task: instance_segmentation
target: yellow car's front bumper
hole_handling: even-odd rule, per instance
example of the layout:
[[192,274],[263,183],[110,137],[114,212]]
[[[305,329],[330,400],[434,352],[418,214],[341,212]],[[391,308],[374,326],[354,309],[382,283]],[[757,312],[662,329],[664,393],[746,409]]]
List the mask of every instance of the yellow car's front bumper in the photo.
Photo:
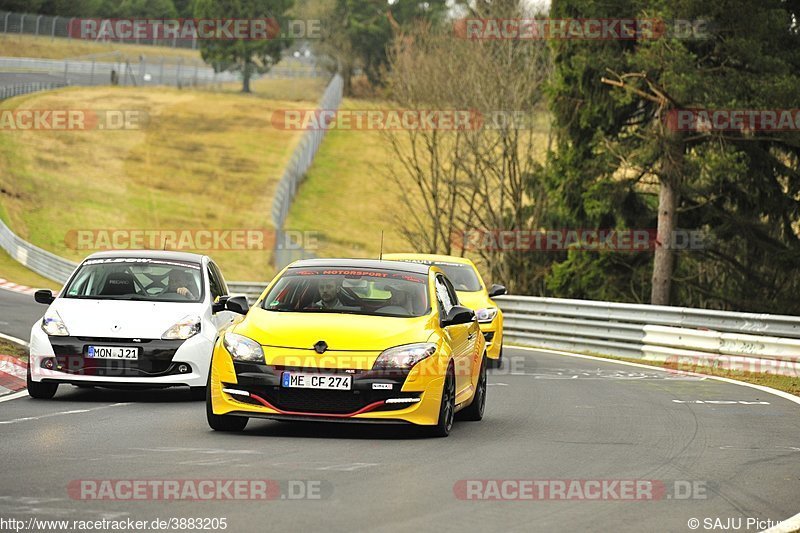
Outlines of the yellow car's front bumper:
[[503,318],[502,314],[498,312],[497,316],[489,323],[479,323],[480,329],[486,341],[487,358],[495,360],[499,359],[501,355],[503,336]]
[[[444,379],[444,366],[435,356],[418,364],[403,378],[390,378],[362,371],[353,374],[353,391],[319,391],[315,389],[306,389],[296,394],[313,396],[322,408],[300,407],[290,399],[292,392],[280,387],[281,368],[264,365],[250,365],[247,369],[239,363],[235,365],[226,350],[218,343],[215,349],[210,376],[210,396],[213,413],[217,415],[231,415],[263,418],[386,423],[409,423],[419,425],[434,425],[438,422]],[[304,372],[338,373],[347,369],[327,369],[303,368]],[[340,410],[328,404],[336,398],[342,398],[346,400]],[[383,388],[372,388],[375,383],[383,384]],[[415,403],[394,403],[411,399]]]

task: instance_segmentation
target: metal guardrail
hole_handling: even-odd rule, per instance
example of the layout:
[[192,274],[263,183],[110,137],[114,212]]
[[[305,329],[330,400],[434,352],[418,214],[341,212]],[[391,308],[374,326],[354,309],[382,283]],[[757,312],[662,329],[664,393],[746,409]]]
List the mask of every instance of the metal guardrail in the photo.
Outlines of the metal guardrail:
[[[273,199],[271,215],[276,234],[273,262],[276,269],[280,269],[295,260],[314,256],[309,251],[293,249],[286,249],[281,246],[287,242],[283,230],[293,200],[299,187],[312,163],[327,130],[322,128],[316,129],[310,128],[305,130],[279,182]],[[332,78],[318,104],[317,110],[337,110],[341,104],[343,93],[343,79],[337,74]]]
[[62,258],[27,242],[12,232],[4,222],[0,220],[0,246],[14,259],[31,270],[44,277],[63,284],[69,277],[76,267],[77,263]]
[[504,314],[504,338],[511,343],[546,348],[676,363],[681,366],[691,361],[699,366],[725,366],[732,369],[800,376],[800,317],[750,313],[741,313],[666,306],[520,296],[503,296],[496,299]]
[[4,86],[0,86],[0,100],[31,93],[59,88],[66,85],[62,83],[42,82],[31,82],[27,83],[22,83]]
[[247,296],[248,300],[251,305],[255,302],[270,282],[267,281],[263,282],[258,282],[248,281],[244,282],[238,281],[240,282],[227,282],[228,289],[230,294],[243,294]]

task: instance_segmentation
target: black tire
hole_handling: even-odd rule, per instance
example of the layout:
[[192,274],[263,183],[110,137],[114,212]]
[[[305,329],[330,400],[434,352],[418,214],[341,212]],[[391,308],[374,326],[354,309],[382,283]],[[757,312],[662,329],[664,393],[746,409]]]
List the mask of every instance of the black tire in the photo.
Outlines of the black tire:
[[448,368],[443,387],[442,397],[437,425],[429,427],[428,434],[433,437],[447,437],[451,431],[455,415],[455,398],[456,394],[455,381],[455,375],[452,363]]
[[28,367],[27,374],[26,385],[29,396],[36,399],[49,399],[53,398],[57,391],[59,383],[41,382],[36,382],[32,381],[30,366]]
[[487,388],[487,373],[486,368],[487,358],[484,356],[482,360],[479,378],[473,400],[471,404],[460,411],[457,416],[459,420],[472,421],[478,421],[482,420],[484,414]]
[[213,413],[211,401],[211,386],[206,386],[206,411],[208,424],[214,431],[231,432],[238,432],[244,429],[248,422],[249,418],[245,417],[226,415],[217,415]]
[[206,387],[200,386],[195,387],[190,387],[190,397],[192,401],[196,401],[205,400],[207,395],[206,392]]

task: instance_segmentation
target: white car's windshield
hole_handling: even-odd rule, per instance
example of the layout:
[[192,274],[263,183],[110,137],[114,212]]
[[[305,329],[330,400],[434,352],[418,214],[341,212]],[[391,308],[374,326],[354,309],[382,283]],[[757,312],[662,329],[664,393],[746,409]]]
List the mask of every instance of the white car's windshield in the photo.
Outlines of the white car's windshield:
[[290,268],[272,288],[262,304],[263,308],[269,311],[316,312],[328,312],[383,316],[412,317],[421,316],[429,312],[426,275],[384,269],[367,269],[323,268]]
[[125,258],[91,259],[84,262],[62,294],[66,298],[186,302],[197,302],[203,299],[203,286],[200,264],[181,261],[138,258]]

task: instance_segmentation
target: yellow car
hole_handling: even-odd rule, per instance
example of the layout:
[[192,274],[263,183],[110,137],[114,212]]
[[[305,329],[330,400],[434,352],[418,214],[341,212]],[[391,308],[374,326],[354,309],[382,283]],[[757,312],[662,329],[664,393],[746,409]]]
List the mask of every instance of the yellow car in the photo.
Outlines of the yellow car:
[[232,302],[230,310],[246,314],[245,318],[224,331],[215,342],[207,391],[207,420],[212,429],[222,431],[241,431],[251,417],[290,420],[340,421],[413,424],[425,427],[434,436],[448,436],[457,412],[460,419],[479,420],[483,417],[486,395],[486,345],[473,311],[460,305],[456,290],[443,272],[435,266],[393,261],[345,259],[313,259],[294,262],[277,275],[250,310],[239,301]]
[[503,315],[501,310],[491,298],[506,294],[506,289],[503,285],[493,284],[488,290],[473,262],[467,258],[445,255],[425,254],[397,253],[383,255],[384,259],[399,261],[405,261],[436,266],[442,270],[455,287],[459,300],[466,306],[475,311],[484,337],[487,343],[487,355],[490,367],[499,367],[502,359],[503,325]]

